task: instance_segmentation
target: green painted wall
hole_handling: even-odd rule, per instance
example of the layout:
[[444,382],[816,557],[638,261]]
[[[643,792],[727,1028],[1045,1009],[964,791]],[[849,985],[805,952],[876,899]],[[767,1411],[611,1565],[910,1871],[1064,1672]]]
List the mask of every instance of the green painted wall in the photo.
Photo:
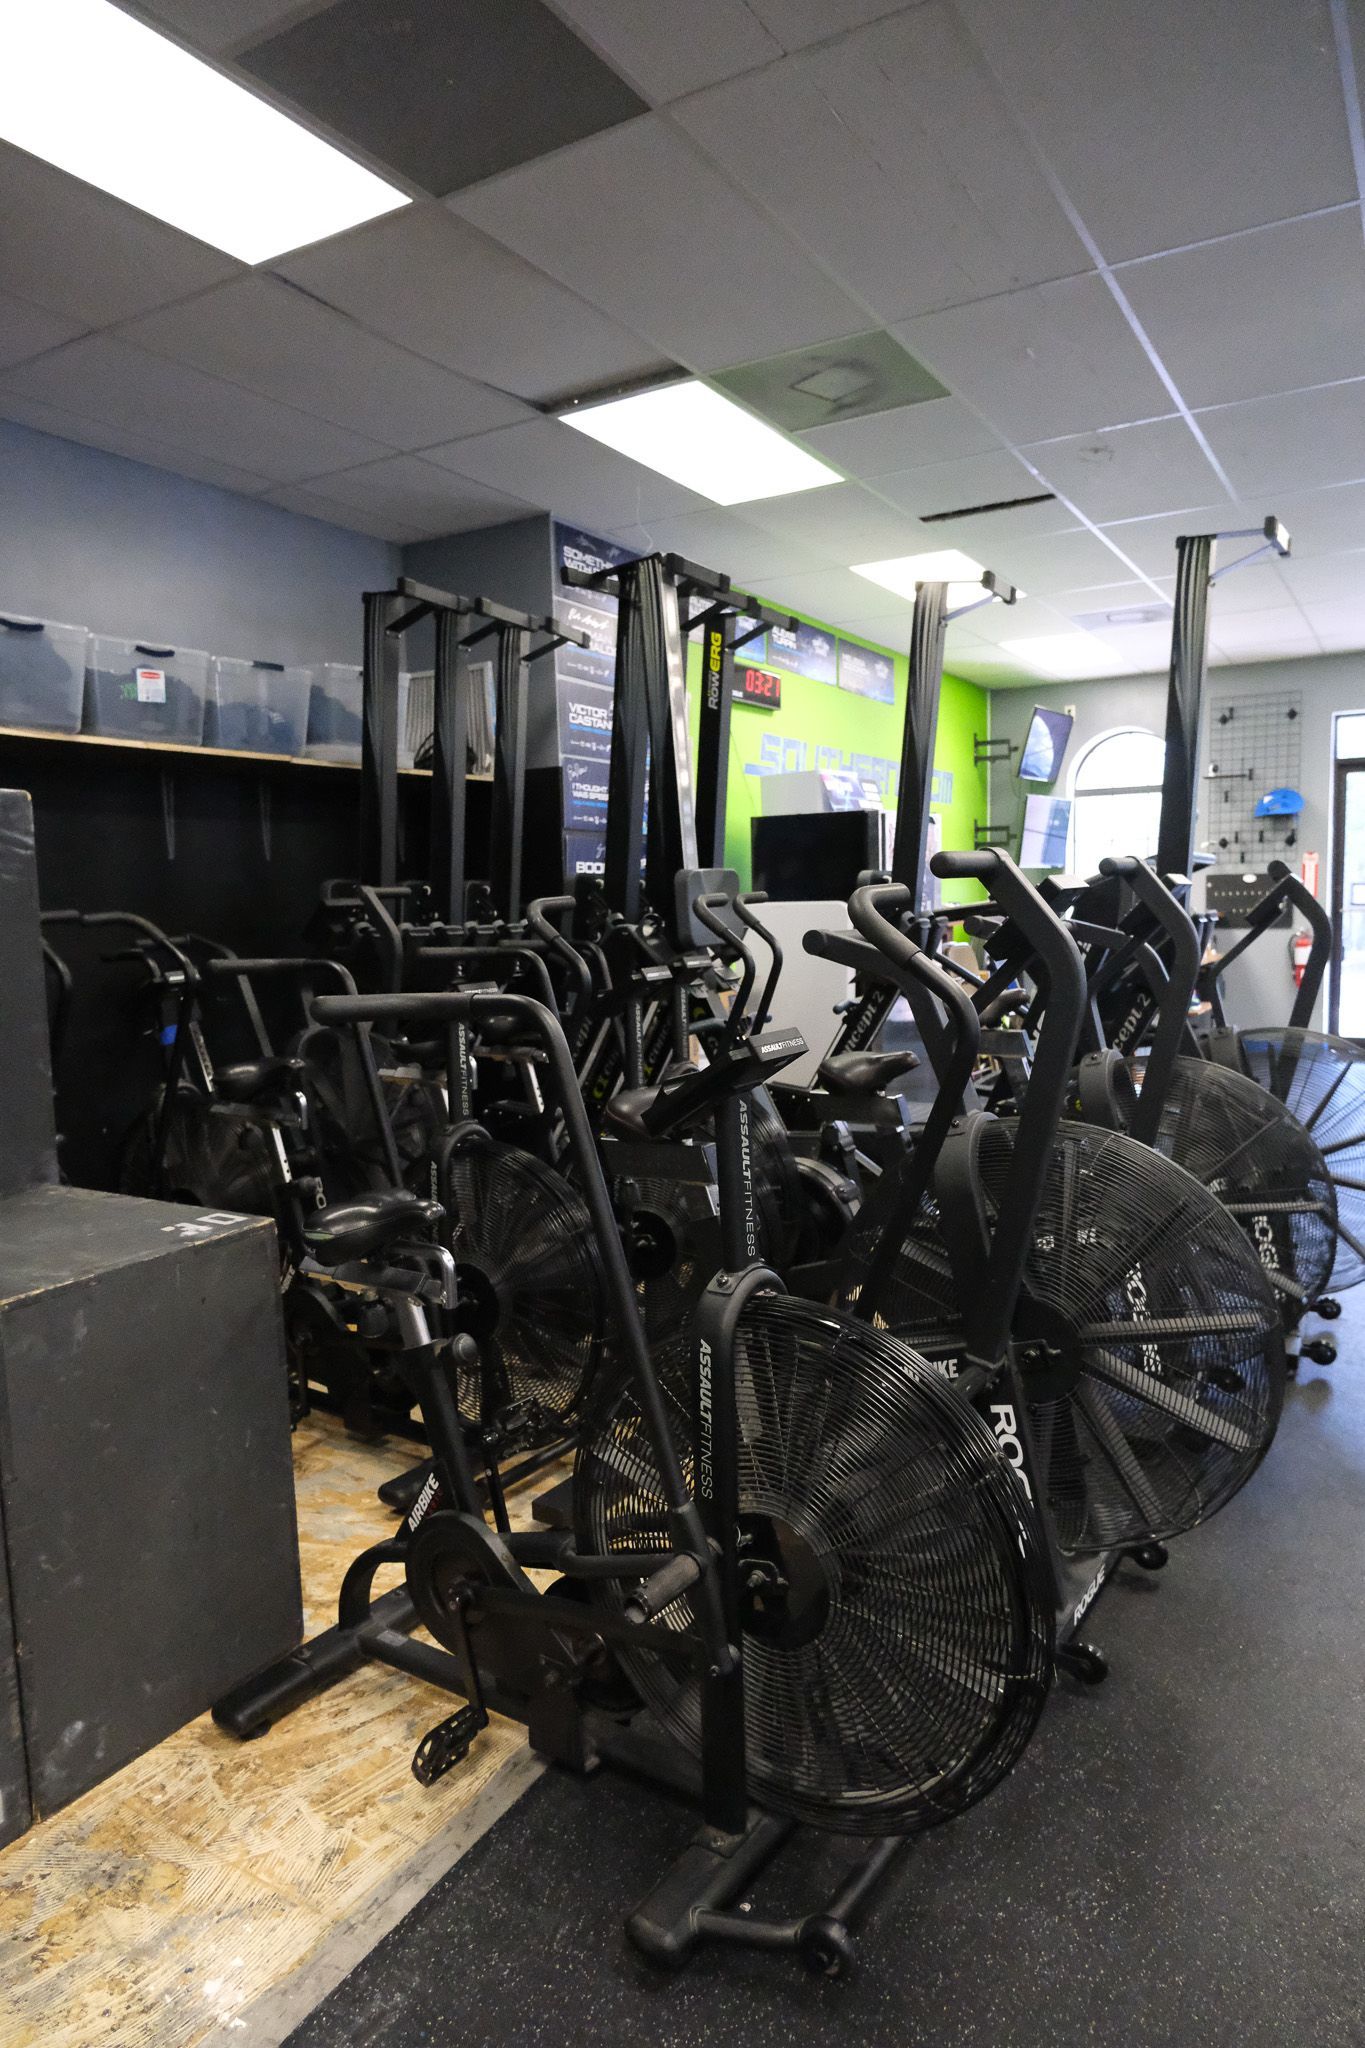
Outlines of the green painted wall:
[[[848,768],[877,780],[893,804],[899,771],[908,660],[905,653],[878,646],[875,651],[892,656],[895,674],[895,703],[885,704],[797,675],[771,659],[759,664],[782,676],[782,703],[775,712],[737,703],[732,713],[727,818],[727,864],[738,870],[743,886],[750,886],[750,820],[761,810],[760,769]],[[978,686],[945,674],[940,707],[935,766],[940,775],[951,778],[951,799],[931,806],[942,819],[943,845],[956,850],[972,848],[974,823],[988,820],[986,772],[973,764],[973,736],[989,733],[989,694]],[[689,648],[689,705],[695,751],[701,656],[699,643]],[[835,630],[812,618],[808,622],[834,635]]]

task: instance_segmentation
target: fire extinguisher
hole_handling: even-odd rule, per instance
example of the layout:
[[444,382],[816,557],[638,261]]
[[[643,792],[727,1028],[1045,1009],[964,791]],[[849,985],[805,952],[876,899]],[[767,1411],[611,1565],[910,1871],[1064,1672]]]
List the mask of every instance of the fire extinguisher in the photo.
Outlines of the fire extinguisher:
[[1310,956],[1312,945],[1311,934],[1304,930],[1295,930],[1292,935],[1290,945],[1295,987],[1301,987]]

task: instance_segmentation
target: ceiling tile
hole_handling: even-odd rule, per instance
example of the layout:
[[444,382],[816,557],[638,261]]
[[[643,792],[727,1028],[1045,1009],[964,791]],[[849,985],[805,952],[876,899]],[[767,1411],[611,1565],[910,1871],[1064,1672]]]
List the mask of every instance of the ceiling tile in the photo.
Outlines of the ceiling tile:
[[[1314,556],[1303,559],[1292,556],[1278,565],[1278,574],[1282,584],[1304,608],[1338,602],[1365,602],[1365,550]],[[1230,578],[1229,583],[1241,580]]]
[[368,328],[405,348],[528,400],[543,401],[637,379],[669,366],[660,352],[450,212],[443,204],[414,207],[291,256],[275,266],[282,274]]
[[1011,605],[993,603],[972,613],[968,621],[968,630],[979,639],[997,648],[1003,640],[1054,634],[1066,630],[1070,622],[1056,606],[1039,597],[1026,595]]
[[[1030,540],[1036,537],[1076,530],[1078,523],[1076,514],[1054,497],[1043,497],[1041,502],[1015,504],[1006,510],[977,514],[936,523],[924,529],[924,542],[935,547],[958,547],[975,558],[987,561],[1016,539]],[[1046,486],[1030,478],[1030,493],[1043,493]]]
[[645,103],[539,0],[411,0],[335,0],[333,4],[237,54],[238,66],[428,192],[444,194],[543,155],[640,113]]
[[[1285,521],[1291,536],[1292,560],[1337,553],[1346,549],[1365,548],[1365,482],[1357,482],[1308,493],[1276,493],[1276,503],[1263,509],[1273,510]],[[1252,524],[1252,518],[1239,523]]]
[[[866,328],[866,315],[657,115],[650,115],[451,198],[454,211],[693,369],[711,370]],[[724,291],[707,288],[715,278],[727,280]]]
[[787,51],[795,50],[805,45],[836,37],[863,24],[919,4],[917,0],[894,0],[747,0],[754,14]]
[[408,450],[509,423],[528,414],[522,403],[384,341],[290,285],[262,275],[236,281],[188,302],[153,313],[121,330],[127,341],[359,432],[388,447]]
[[519,519],[535,508],[458,476],[416,456],[404,454],[390,457],[336,474],[318,475],[309,480],[309,493],[395,523],[421,539]]
[[1008,577],[1016,586],[1042,597],[1056,597],[1067,593],[1098,589],[1112,585],[1122,568],[1108,544],[1085,528],[1048,537],[1001,542],[989,566]]
[[[822,572],[769,576],[758,594],[771,603],[837,626],[845,626],[868,612],[869,591],[876,589],[867,580],[842,569],[829,569]],[[913,607],[908,602],[904,609],[907,619]],[[896,599],[885,593],[893,606]]]
[[82,329],[81,324],[62,317],[7,293],[0,291],[0,369],[11,367],[75,337]]
[[1206,506],[1171,514],[1145,517],[1105,524],[1103,530],[1109,540],[1133,566],[1137,573],[1157,579],[1172,578],[1175,570],[1177,537],[1187,534],[1226,530],[1242,523],[1238,509],[1225,505]]
[[0,390],[0,416],[32,429],[243,494],[254,495],[264,491],[271,479],[228,463],[222,463],[148,433],[128,430],[112,424],[90,419],[73,410]]
[[707,502],[694,493],[552,419],[540,419],[426,450],[427,459],[463,476],[593,528],[636,524],[664,514],[702,510]]
[[611,528],[614,536],[637,552],[675,552],[704,567],[729,576],[734,584],[757,591],[763,579],[770,575],[810,573],[836,566],[828,551],[766,533],[746,520],[741,513],[718,507],[692,513],[662,515],[645,524]]
[[428,537],[420,523],[408,522],[394,515],[379,511],[367,512],[341,503],[316,490],[301,486],[280,486],[264,494],[268,502],[295,513],[352,531],[402,544]]
[[[904,602],[899,610],[883,610],[878,608],[880,600],[873,591],[874,609],[869,613],[853,617],[842,623],[844,631],[852,636],[898,652],[906,652],[909,642],[909,628],[914,608],[910,602]],[[889,593],[881,594],[894,607],[898,601]],[[949,627],[950,636],[957,629]],[[977,646],[985,643],[973,642]]]
[[1286,223],[1123,268],[1119,281],[1188,406],[1197,408],[1365,375],[1365,265],[1359,208]]
[[[942,399],[946,388],[885,330],[873,329],[861,334],[845,336],[716,372],[715,382],[731,396],[786,433],[804,432],[831,423]],[[825,396],[832,378],[840,397]]]
[[829,485],[744,506],[745,519],[770,534],[821,549],[830,562],[840,567],[922,551],[924,528],[856,484]]
[[0,144],[0,288],[88,327],[116,322],[243,272],[242,265],[17,149]]
[[673,109],[673,116],[719,164],[887,322],[1084,269],[1086,254],[1019,137],[1002,99],[946,4],[936,1],[891,16],[838,41],[691,98]]
[[1109,0],[1100,8],[1090,0],[958,0],[959,9],[1109,261],[1141,256],[1350,200],[1356,196],[1328,0],[1302,0],[1289,11],[1277,0]]
[[850,472],[855,477],[867,479],[896,470],[933,464],[961,457],[998,451],[1001,443],[991,429],[951,397],[891,409],[877,414],[804,431],[798,438],[823,459]]
[[0,375],[0,410],[11,396],[41,400],[134,435],[144,435],[279,482],[292,482],[384,452],[373,441],[218,380],[188,366],[167,362],[113,336],[90,336]]
[[1240,495],[1282,496],[1290,492],[1365,478],[1365,380],[1201,411],[1198,421]]
[[1178,417],[1035,444],[1023,450],[1048,484],[1096,524],[1155,514],[1206,503],[1218,493],[1218,478],[1185,422]]
[[637,0],[552,0],[557,9],[591,45],[648,99],[660,105],[781,57],[784,47],[768,33],[747,0],[672,0],[664,7],[646,8]]
[[142,0],[143,11],[199,49],[215,56],[237,44],[252,41],[306,11],[317,11],[327,0]]
[[896,336],[1015,445],[1154,417],[1172,411],[1171,399],[1101,278],[1092,274],[1043,284],[967,306],[926,315],[896,327]]
[[[876,479],[875,490],[918,520],[927,514],[962,510],[1032,496],[1043,488],[1015,456],[1003,450],[883,474]],[[956,540],[943,539],[925,545],[957,545]]]
[[1320,652],[1313,629],[1305,615],[1294,605],[1269,610],[1222,614],[1211,622],[1210,636],[1213,643],[1223,654],[1242,659],[1267,659]]
[[[1283,571],[1288,565],[1272,559],[1248,563],[1219,578],[1210,596],[1210,617],[1214,620],[1241,612],[1262,611],[1284,607],[1295,594],[1285,580]],[[1238,561],[1239,556],[1250,553],[1255,545],[1254,541],[1226,542],[1217,550],[1216,563],[1225,567]],[[1162,592],[1173,598],[1175,579],[1173,574],[1159,579]]]
[[[1093,636],[1102,650],[1096,660],[1107,660],[1110,664],[1109,673],[1159,673],[1169,668],[1171,625],[1164,622],[1132,627],[1108,627]],[[1105,672],[1097,665],[1096,674]]]
[[1306,615],[1320,647],[1327,652],[1352,651],[1365,648],[1365,600],[1353,602],[1343,600],[1306,606]]

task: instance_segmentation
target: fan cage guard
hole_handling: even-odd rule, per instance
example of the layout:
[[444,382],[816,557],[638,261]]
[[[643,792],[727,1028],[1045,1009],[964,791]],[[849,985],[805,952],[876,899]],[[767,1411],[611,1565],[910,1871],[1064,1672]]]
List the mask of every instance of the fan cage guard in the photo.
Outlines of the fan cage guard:
[[1196,1058],[1180,1058],[1174,1065],[1154,1143],[1157,1150],[1197,1178],[1236,1218],[1281,1299],[1285,1322],[1292,1328],[1328,1285],[1338,1250],[1338,1196],[1326,1160],[1303,1123],[1252,1078]]
[[[1014,1327],[1017,1339],[1043,1339],[1054,1351],[1043,1373],[1024,1375],[1026,1417],[1042,1499],[1060,1549],[1071,1556],[1095,1554],[1183,1534],[1226,1504],[1254,1472],[1274,1436],[1283,1397],[1285,1358],[1281,1322],[1273,1289],[1234,1218],[1190,1174],[1125,1135],[1063,1122],[1053,1142]],[[934,1198],[927,1196],[897,1252],[876,1321],[944,1370],[955,1371],[966,1347],[958,1297]],[[989,1228],[1008,1195],[1014,1126],[983,1115],[975,1120],[980,1195]],[[867,1211],[853,1250],[845,1304],[856,1303],[876,1239],[876,1218]]]
[[[1042,1712],[1052,1672],[1053,1619],[1044,1541],[1031,1506],[986,1424],[935,1371],[896,1340],[837,1312],[775,1294],[754,1296],[740,1314],[736,1339],[741,1528],[783,1530],[783,1559],[810,1623],[781,1640],[746,1611],[744,1631],[745,1738],[751,1789],[763,1805],[824,1828],[859,1834],[909,1834],[949,1818],[984,1796],[1016,1764]],[[586,1429],[574,1480],[580,1549],[671,1552],[670,1525],[653,1451],[633,1393],[618,1381]],[[628,1673],[667,1731],[696,1754],[702,1741],[698,1681],[655,1653],[623,1652]],[[689,1484],[693,1470],[692,1351],[680,1343],[659,1367],[674,1440]],[[662,1624],[680,1630],[694,1621],[690,1595],[663,1610]],[[619,1610],[631,1588],[593,1580],[594,1596]]]
[[608,1318],[603,1273],[586,1203],[551,1167],[519,1149],[474,1132],[450,1151],[441,1195],[447,1209],[446,1240],[456,1262],[459,1285],[456,1323],[474,1335],[481,1356],[478,1367],[457,1367],[457,1403],[466,1420],[485,1423],[515,1407],[530,1434],[546,1437],[566,1434],[575,1426],[588,1388],[603,1364]]
[[1303,1125],[1323,1155],[1336,1188],[1338,1235],[1335,1260],[1327,1284],[1332,1292],[1342,1292],[1365,1280],[1365,1049],[1342,1037],[1301,1029],[1262,1027],[1238,1031],[1238,1044],[1249,1076],[1284,1104]]

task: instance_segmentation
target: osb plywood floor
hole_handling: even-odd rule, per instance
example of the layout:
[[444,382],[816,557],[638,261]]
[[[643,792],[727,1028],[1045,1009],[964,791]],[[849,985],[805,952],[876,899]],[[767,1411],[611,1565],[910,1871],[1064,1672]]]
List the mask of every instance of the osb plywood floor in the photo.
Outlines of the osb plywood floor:
[[[421,1736],[451,1708],[447,1695],[377,1666],[368,1666],[252,1742],[239,1745],[204,1716],[0,1853],[0,2045],[18,2048],[190,2048],[308,1961],[328,1938],[454,1821],[525,1748],[522,1729],[499,1719],[482,1734],[466,1762],[429,1790],[412,1778],[409,1761]],[[306,1622],[310,1634],[332,1621],[343,1568],[365,1543],[392,1531],[394,1518],[375,1500],[375,1485],[413,1461],[413,1446],[356,1444],[329,1418],[310,1418],[298,1427],[295,1449]],[[513,1515],[520,1522],[545,1480],[524,1489]]]

